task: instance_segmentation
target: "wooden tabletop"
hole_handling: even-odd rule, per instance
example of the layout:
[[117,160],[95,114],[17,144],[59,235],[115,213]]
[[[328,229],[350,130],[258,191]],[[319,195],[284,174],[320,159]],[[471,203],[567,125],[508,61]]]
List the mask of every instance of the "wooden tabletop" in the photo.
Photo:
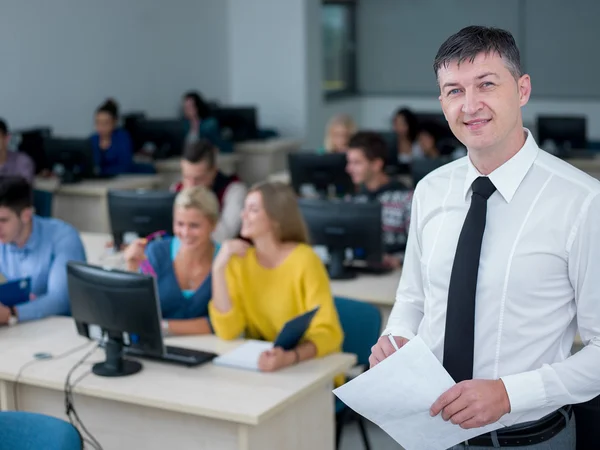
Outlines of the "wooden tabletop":
[[[255,425],[271,417],[292,404],[297,399],[328,382],[332,382],[335,375],[344,372],[355,364],[356,356],[348,354],[334,354],[324,358],[307,361],[274,373],[262,373],[217,366],[211,363],[192,368],[144,360],[142,371],[132,376],[113,378],[106,378],[90,374],[77,385],[74,392],[93,397],[240,423]],[[38,321],[0,328],[0,379],[14,381],[22,366],[33,359],[35,353],[44,352],[57,356],[90,341],[77,335],[73,319],[64,317],[55,317]],[[63,391],[67,373],[93,345],[63,358],[40,361],[27,367],[18,379],[20,383]],[[219,353],[223,353],[232,349],[244,341],[221,341],[213,335],[206,336],[176,337],[166,339],[167,344]],[[104,352],[100,348],[89,359],[90,363],[104,360]],[[86,363],[74,373],[73,380],[90,369],[90,364]]]

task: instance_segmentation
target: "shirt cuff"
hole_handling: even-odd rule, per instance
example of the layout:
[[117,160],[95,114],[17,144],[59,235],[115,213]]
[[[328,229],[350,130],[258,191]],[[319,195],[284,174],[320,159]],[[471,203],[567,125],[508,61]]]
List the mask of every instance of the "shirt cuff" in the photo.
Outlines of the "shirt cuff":
[[15,310],[16,310],[19,322],[24,322],[33,320],[40,319],[37,309],[31,302],[27,302],[20,305],[15,306]]
[[531,371],[522,373],[501,377],[508,395],[511,409],[511,414],[524,412],[530,410],[541,408],[547,404],[547,398],[543,381],[541,374],[537,371]]
[[403,337],[409,340],[415,337],[417,335],[411,331],[407,328],[399,326],[389,326],[382,332],[382,336],[391,334],[392,336],[399,337]]

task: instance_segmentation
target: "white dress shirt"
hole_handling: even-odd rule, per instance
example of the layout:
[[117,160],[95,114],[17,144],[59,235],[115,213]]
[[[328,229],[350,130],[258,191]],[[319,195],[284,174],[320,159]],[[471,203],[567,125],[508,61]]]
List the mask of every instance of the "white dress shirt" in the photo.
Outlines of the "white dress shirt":
[[[525,130],[527,138],[523,148],[511,159],[488,176],[498,190],[488,199],[487,222],[482,244],[476,299],[474,358],[474,379],[503,379],[511,405],[511,412],[500,420],[506,426],[537,419],[565,405],[583,402],[600,395],[600,182],[559,159],[539,149],[529,130]],[[411,338],[419,334],[439,360],[443,361],[444,335],[449,282],[459,235],[470,204],[472,182],[480,175],[467,156],[432,172],[419,183],[415,192],[405,261],[396,299],[385,333]],[[570,352],[578,326],[585,348],[571,357]]]

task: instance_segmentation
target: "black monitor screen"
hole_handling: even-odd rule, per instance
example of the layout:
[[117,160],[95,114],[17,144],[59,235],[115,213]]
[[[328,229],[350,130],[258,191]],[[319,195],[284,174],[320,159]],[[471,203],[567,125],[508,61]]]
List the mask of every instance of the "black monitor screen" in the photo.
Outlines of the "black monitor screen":
[[152,153],[155,159],[162,159],[182,154],[186,130],[185,121],[177,119],[173,120],[167,119],[144,119],[136,121],[133,139],[136,147],[140,147],[144,148],[148,146],[152,147]]
[[380,265],[383,259],[384,247],[382,235],[382,210],[380,202],[360,203],[349,201],[331,201],[319,199],[299,199],[299,205],[304,219],[309,230],[311,244],[326,246],[329,251],[331,260],[329,269],[331,278],[342,278],[346,277],[343,266],[346,248],[361,249],[366,261],[374,265]]
[[165,231],[169,234],[172,234],[174,200],[177,194],[169,191],[120,190],[110,190],[108,194],[108,207],[111,226],[115,247],[120,248],[123,241],[123,235],[128,232],[132,232],[142,237],[158,231]]
[[62,177],[64,181],[76,181],[81,179],[94,177],[96,173],[93,150],[90,139],[49,137],[44,139],[44,149],[49,167],[58,175]]
[[165,351],[160,323],[161,313],[156,287],[156,282],[153,277],[136,273],[108,270],[78,262],[68,262],[67,267],[67,279],[71,310],[79,334],[91,338],[90,327],[95,326],[99,327],[106,339],[106,347],[107,361],[94,365],[94,373],[104,376],[120,376],[135,373],[141,369],[141,364],[122,359],[122,347],[134,344],[148,354],[161,356]]
[[302,190],[304,185],[310,185],[322,196],[327,195],[330,189],[334,189],[337,196],[354,193],[354,186],[350,177],[346,171],[346,166],[347,162],[346,155],[342,153],[333,153],[320,155],[312,152],[302,152],[292,153],[288,155],[288,165],[290,173],[292,186],[298,195],[302,195]]
[[219,107],[212,111],[219,124],[223,138],[236,142],[241,142],[256,139],[258,135],[257,114],[256,108],[252,106],[246,107]]
[[587,142],[586,117],[561,117],[539,116],[537,120],[538,143],[541,148],[547,149],[551,148],[555,149],[559,152],[573,150],[582,150],[587,148]]

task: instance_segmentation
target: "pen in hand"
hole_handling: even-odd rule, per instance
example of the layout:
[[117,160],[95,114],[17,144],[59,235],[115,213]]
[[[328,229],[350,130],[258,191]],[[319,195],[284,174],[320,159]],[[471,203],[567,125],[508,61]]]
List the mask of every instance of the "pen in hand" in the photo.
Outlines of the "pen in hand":
[[400,350],[399,349],[398,345],[397,345],[395,340],[391,333],[389,335],[388,333],[388,338],[396,351]]

